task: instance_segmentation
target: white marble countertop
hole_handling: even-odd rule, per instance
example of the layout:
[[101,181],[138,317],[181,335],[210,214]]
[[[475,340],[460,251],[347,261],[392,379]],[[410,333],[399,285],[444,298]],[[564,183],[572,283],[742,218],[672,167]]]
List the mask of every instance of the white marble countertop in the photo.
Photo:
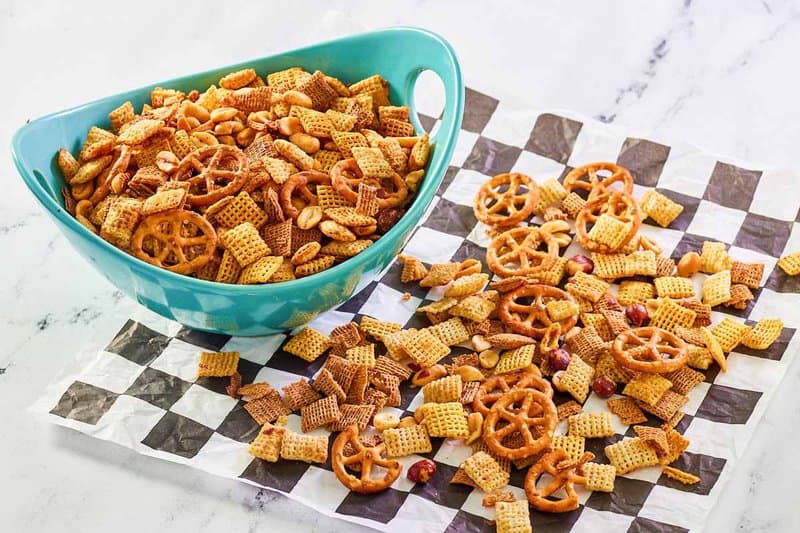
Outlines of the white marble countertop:
[[[163,2],[65,4],[52,0],[35,3],[11,0],[0,5],[0,65],[5,75],[1,86],[0,161],[3,189],[0,201],[0,365],[0,531],[140,532],[145,531],[352,531],[360,528],[327,518],[276,495],[176,465],[136,455],[129,450],[33,419],[25,410],[81,344],[105,321],[119,321],[135,307],[73,252],[20,182],[7,149],[14,130],[28,119],[152,81],[274,53],[364,29],[398,25],[420,25],[440,33],[454,43],[469,86],[543,108],[566,108],[669,138],[684,139],[710,150],[776,166],[794,165],[800,136],[797,59],[800,48],[800,5],[790,1],[577,1],[565,3],[495,2],[488,12],[456,2],[414,1],[394,4],[339,1],[333,13],[328,2],[201,2],[174,4]],[[800,474],[800,462],[793,459],[800,423],[800,404],[794,394],[800,383],[800,364],[794,363],[710,519],[708,531],[799,531],[800,516],[795,487]]]

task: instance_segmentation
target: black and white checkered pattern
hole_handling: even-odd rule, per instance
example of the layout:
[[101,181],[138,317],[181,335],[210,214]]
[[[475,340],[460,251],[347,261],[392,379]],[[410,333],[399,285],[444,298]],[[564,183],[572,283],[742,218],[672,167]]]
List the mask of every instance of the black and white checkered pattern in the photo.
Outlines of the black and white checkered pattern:
[[[788,278],[775,264],[782,253],[800,249],[800,196],[789,189],[798,177],[773,170],[749,170],[682,144],[667,144],[626,136],[610,126],[564,114],[519,112],[488,96],[468,89],[466,112],[455,155],[427,215],[406,246],[406,252],[429,264],[482,256],[488,240],[482,224],[476,222],[471,207],[477,189],[487,176],[509,171],[523,172],[538,180],[565,175],[572,167],[599,160],[613,160],[629,168],[635,177],[635,197],[654,187],[686,208],[668,230],[644,222],[641,232],[654,237],[674,259],[710,240],[726,242],[734,259],[767,263],[762,287],[744,311],[725,309],[725,313],[748,320],[777,315],[787,324],[780,338],[767,352],[739,348],[729,356],[729,372],[707,371],[707,379],[690,393],[679,428],[692,442],[675,466],[701,476],[701,483],[687,487],[668,479],[655,466],[618,477],[614,494],[581,492],[579,509],[559,516],[532,512],[533,531],[644,531],[675,532],[701,529],[737,458],[743,453],[772,392],[780,382],[796,349],[800,315],[794,308],[800,288],[800,278]],[[200,349],[240,351],[243,382],[267,381],[277,388],[319,371],[323,359],[309,364],[281,350],[287,337],[233,338],[189,330],[144,312],[139,320],[129,320],[106,347],[73,374],[56,384],[40,403],[56,422],[152,455],[281,492],[321,512],[386,531],[490,531],[494,510],[481,506],[481,491],[447,483],[470,449],[459,442],[434,439],[434,450],[425,456],[437,462],[437,473],[429,483],[415,486],[402,475],[389,490],[368,497],[348,492],[336,479],[328,466],[289,461],[266,463],[247,454],[247,446],[260,430],[240,402],[225,395],[226,378],[195,378]],[[413,327],[428,325],[414,310],[419,304],[441,298],[442,290],[400,285],[397,262],[341,306],[316,318],[310,325],[326,333],[339,324],[367,315]],[[605,463],[604,447],[634,433],[614,416],[616,436],[587,440],[587,448]],[[418,390],[403,387],[401,417],[422,403]],[[524,471],[514,471],[511,480],[512,490],[522,499]],[[583,408],[588,411],[605,410],[604,400],[591,394]],[[288,427],[300,431],[299,416],[291,415]],[[414,456],[401,459],[406,467],[420,458]],[[579,250],[574,243],[563,253],[571,255]],[[556,404],[569,399],[557,393]],[[423,123],[434,127],[436,120],[428,118]],[[716,311],[715,323],[725,315]],[[468,351],[456,347],[454,355]],[[400,298],[408,290],[410,300]]]

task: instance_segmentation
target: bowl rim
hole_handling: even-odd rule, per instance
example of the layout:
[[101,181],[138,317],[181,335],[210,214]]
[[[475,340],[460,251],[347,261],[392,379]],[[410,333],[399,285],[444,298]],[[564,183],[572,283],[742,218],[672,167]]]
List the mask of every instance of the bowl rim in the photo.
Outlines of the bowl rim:
[[[233,64],[207,69],[111,95],[31,120],[16,131],[11,141],[11,154],[16,167],[28,187],[40,204],[58,221],[123,262],[128,262],[131,267],[141,269],[161,280],[208,292],[220,292],[236,295],[270,295],[286,291],[313,289],[320,284],[340,280],[345,272],[356,270],[379,256],[390,248],[401,235],[417,224],[430,204],[447,170],[462,122],[465,93],[462,73],[457,56],[451,44],[438,34],[422,28],[399,26],[355,34]],[[442,148],[444,153],[437,169],[438,178],[434,180],[425,179],[414,200],[401,219],[388,231],[362,252],[330,268],[309,276],[278,283],[245,285],[221,283],[180,274],[152,265],[114,246],[83,226],[58,203],[32,175],[33,171],[22,165],[22,139],[31,128],[42,123],[128,94],[141,92],[156,86],[169,86],[189,77],[208,75],[219,70],[237,67],[265,59],[274,58],[313,48],[334,44],[343,41],[368,37],[393,32],[402,32],[422,35],[439,43],[445,52],[447,61],[455,78],[455,119],[450,134]],[[407,104],[415,111],[413,93]],[[417,122],[417,112],[412,112],[413,121]]]

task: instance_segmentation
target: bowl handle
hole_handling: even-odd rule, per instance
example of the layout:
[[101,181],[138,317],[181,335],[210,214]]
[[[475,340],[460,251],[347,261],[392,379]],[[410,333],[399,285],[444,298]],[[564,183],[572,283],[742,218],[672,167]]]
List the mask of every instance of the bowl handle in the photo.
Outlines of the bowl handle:
[[[426,70],[431,70],[441,79],[445,94],[445,103],[439,128],[431,139],[438,145],[438,149],[444,149],[447,142],[447,153],[454,146],[463,116],[465,92],[460,65],[452,46],[443,38],[429,31],[415,28],[407,28],[414,32],[413,38],[406,41],[401,58],[402,68],[408,72],[405,86],[407,101],[414,107],[413,90],[419,75]],[[422,129],[414,112],[413,120],[417,128]]]

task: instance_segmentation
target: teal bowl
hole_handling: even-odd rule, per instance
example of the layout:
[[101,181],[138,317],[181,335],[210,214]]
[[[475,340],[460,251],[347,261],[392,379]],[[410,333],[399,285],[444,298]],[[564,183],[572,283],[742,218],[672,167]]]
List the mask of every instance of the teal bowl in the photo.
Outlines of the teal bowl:
[[[106,98],[32,121],[17,131],[12,141],[12,154],[18,170],[27,186],[76,250],[121,291],[156,313],[195,329],[226,334],[250,336],[270,334],[296,327],[346,300],[357,288],[374,279],[395,257],[430,204],[446,170],[455,145],[463,114],[464,88],[459,62],[450,44],[438,35],[418,28],[392,28],[340,39],[265,58],[257,59],[163,82]],[[300,66],[312,71],[318,69],[350,83],[377,73],[389,81],[391,102],[412,107],[412,120],[418,131],[423,131],[414,109],[413,88],[421,72],[431,70],[441,79],[445,93],[445,105],[439,127],[432,137],[434,147],[424,181],[414,201],[402,219],[388,232],[364,252],[327,270],[309,277],[277,284],[246,286],[215,283],[172,273],[145,263],[111,245],[86,229],[65,210],[60,192],[63,182],[54,157],[59,146],[76,151],[91,125],[107,123],[107,114],[128,99],[138,108],[149,99],[149,93],[156,85],[187,91],[215,84],[224,73],[252,66],[259,74]]]

